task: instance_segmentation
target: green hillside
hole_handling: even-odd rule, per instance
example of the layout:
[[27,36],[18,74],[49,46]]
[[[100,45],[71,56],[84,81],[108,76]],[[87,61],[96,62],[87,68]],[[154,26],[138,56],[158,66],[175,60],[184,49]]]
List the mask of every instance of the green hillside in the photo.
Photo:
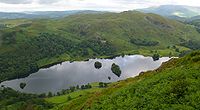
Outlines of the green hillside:
[[0,77],[0,81],[4,81],[9,79],[13,79],[26,76],[34,72],[38,71],[39,68],[46,67],[68,60],[72,61],[75,60],[83,60],[88,58],[101,57],[107,57],[125,54],[136,54],[151,55],[155,53],[159,53],[163,56],[167,56],[172,55],[177,56],[184,51],[190,50],[190,46],[185,45],[189,40],[196,41],[200,41],[199,33],[192,26],[183,24],[173,20],[169,20],[160,16],[153,14],[146,14],[134,11],[129,12],[96,14],[79,14],[60,19],[42,19],[28,20],[24,19],[8,20],[1,20],[0,37],[0,68],[1,72]]
[[[117,110],[115,109],[124,110],[147,109],[147,110],[152,109],[173,109],[190,110],[199,109],[200,105],[200,73],[199,66],[200,60],[200,52],[193,52],[193,53],[183,58],[175,59],[163,64],[160,68],[154,71],[144,72],[146,73],[141,73],[138,77],[126,79],[126,80],[110,84],[108,88],[102,89],[96,89],[98,90],[93,89],[87,93],[83,91],[78,93],[80,93],[79,95],[75,96],[76,93],[72,93],[67,95],[49,98],[45,99],[49,102],[54,104],[53,110],[59,109],[70,110]],[[67,96],[72,96],[73,98],[69,101],[67,100]]]

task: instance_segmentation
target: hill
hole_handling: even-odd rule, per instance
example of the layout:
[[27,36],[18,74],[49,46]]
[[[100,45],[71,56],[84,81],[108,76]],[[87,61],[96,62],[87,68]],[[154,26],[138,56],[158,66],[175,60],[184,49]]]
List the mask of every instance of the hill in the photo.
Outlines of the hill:
[[[200,79],[200,64],[199,66],[200,60],[200,52],[193,52],[193,53],[183,58],[176,59],[172,59],[172,60],[163,64],[159,69],[152,71],[142,73],[138,76],[134,78],[130,78],[123,81],[118,82],[110,84],[108,88],[103,89],[94,91],[90,93],[79,95],[81,96],[74,97],[69,101],[65,98],[66,96],[62,96],[49,98],[46,99],[47,101],[55,104],[54,109],[58,107],[61,109],[70,110],[81,110],[79,109],[86,110],[104,110],[111,109],[109,110],[124,109],[172,109],[193,110],[199,108],[200,94],[199,96],[200,90],[200,85],[199,87],[200,82],[199,77]],[[68,94],[68,96],[73,96],[74,93]]]
[[0,62],[1,68],[0,81],[24,77],[34,72],[38,71],[39,68],[48,67],[54,64],[64,61],[84,60],[85,59],[97,57],[107,57],[126,54],[136,54],[151,55],[158,53],[162,56],[178,56],[182,52],[193,49],[190,45],[189,41],[195,41],[199,42],[200,40],[199,34],[194,27],[172,20],[167,19],[155,14],[147,14],[134,11],[128,11],[130,12],[114,13],[90,14],[84,14],[72,15],[65,18],[55,19],[36,19],[30,20],[26,19],[6,20],[2,20],[2,27],[0,30],[0,43],[1,41],[0,50]]
[[23,19],[21,18],[25,19],[29,19],[44,18],[61,18],[71,15],[85,13],[104,13],[99,11],[83,10],[73,10],[71,11],[43,11],[27,12],[0,12],[0,19]]
[[190,18],[185,21],[187,22],[191,22],[196,20],[200,20],[200,14],[199,16],[195,16]]
[[[138,10],[146,13],[153,13],[158,14],[164,16],[170,17],[172,16],[178,16],[175,18],[180,17],[187,18],[193,17],[199,15],[200,15],[200,8],[198,7],[185,6],[181,5],[163,5],[158,7],[154,7]],[[172,17],[174,18],[176,17]]]

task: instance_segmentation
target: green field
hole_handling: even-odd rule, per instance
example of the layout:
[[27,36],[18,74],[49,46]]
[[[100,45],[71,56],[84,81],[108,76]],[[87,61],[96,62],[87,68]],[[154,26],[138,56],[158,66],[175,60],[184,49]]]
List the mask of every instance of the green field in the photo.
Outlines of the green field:
[[[93,82],[92,87],[91,89],[81,90],[76,91],[69,94],[58,96],[53,97],[44,99],[48,102],[53,104],[55,106],[51,109],[54,110],[58,110],[67,108],[65,106],[72,104],[73,104],[73,102],[77,100],[81,100],[82,98],[83,97],[84,97],[91,94],[98,92],[104,89],[105,88],[99,88],[98,85],[99,87],[98,83],[94,83]],[[82,103],[83,99],[82,101],[79,103]],[[70,101],[69,99],[70,96]]]

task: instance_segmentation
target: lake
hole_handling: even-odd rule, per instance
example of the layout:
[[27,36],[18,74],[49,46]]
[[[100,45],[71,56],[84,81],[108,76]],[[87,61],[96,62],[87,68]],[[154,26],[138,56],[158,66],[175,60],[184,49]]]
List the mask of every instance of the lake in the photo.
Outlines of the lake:
[[[68,62],[64,62],[61,64],[56,65],[46,69],[41,69],[37,72],[32,74],[25,78],[18,79],[2,82],[0,85],[5,85],[6,87],[10,87],[14,89],[15,90],[27,93],[38,93],[36,94],[44,93],[48,93],[49,91],[55,93],[62,90],[63,89],[67,89],[71,86],[73,86],[85,84],[95,82],[113,82],[121,80],[139,75],[140,72],[145,72],[145,71],[157,69],[162,63],[167,61],[171,59],[167,57],[160,58],[158,61],[152,61],[154,60],[150,57],[145,57],[141,55],[129,55],[131,56],[117,57],[113,59],[91,59],[88,61],[84,61]],[[114,62],[115,63],[120,66],[122,73],[120,77],[117,77],[111,70],[111,66]],[[98,69],[94,68],[94,64],[97,60],[98,61],[102,63],[102,68]],[[27,84],[25,88],[23,89],[19,88],[20,83],[25,83]],[[108,77],[111,77],[111,80],[108,79]]]

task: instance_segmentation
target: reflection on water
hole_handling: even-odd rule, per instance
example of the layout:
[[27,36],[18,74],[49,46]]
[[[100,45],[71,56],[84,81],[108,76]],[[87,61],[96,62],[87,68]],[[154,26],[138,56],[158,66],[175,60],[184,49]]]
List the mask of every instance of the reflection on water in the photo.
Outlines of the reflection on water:
[[[171,58],[165,57],[161,58],[157,61],[153,61],[151,57],[146,57],[139,55],[131,55],[133,56],[118,57],[114,59],[110,60],[111,59],[92,59],[88,61],[74,62],[73,63],[67,62],[53,66],[47,69],[41,69],[37,72],[32,74],[29,76],[25,78],[2,82],[1,85],[4,85],[20,91],[22,92],[33,93],[46,93],[50,91],[55,93],[55,92],[63,90],[61,89],[66,89],[72,86],[80,85],[89,83],[94,82],[112,82],[136,76],[141,72],[155,69],[159,67],[162,63],[163,62],[167,61]],[[111,68],[112,63],[115,63],[119,65],[121,69],[122,73],[120,78],[116,76],[116,75],[112,73]],[[102,63],[102,68],[100,69],[96,69],[93,64],[97,61],[98,61]],[[23,82],[27,83],[26,87],[22,90],[19,86],[21,82]],[[111,80],[108,79],[108,77],[111,77]]]

